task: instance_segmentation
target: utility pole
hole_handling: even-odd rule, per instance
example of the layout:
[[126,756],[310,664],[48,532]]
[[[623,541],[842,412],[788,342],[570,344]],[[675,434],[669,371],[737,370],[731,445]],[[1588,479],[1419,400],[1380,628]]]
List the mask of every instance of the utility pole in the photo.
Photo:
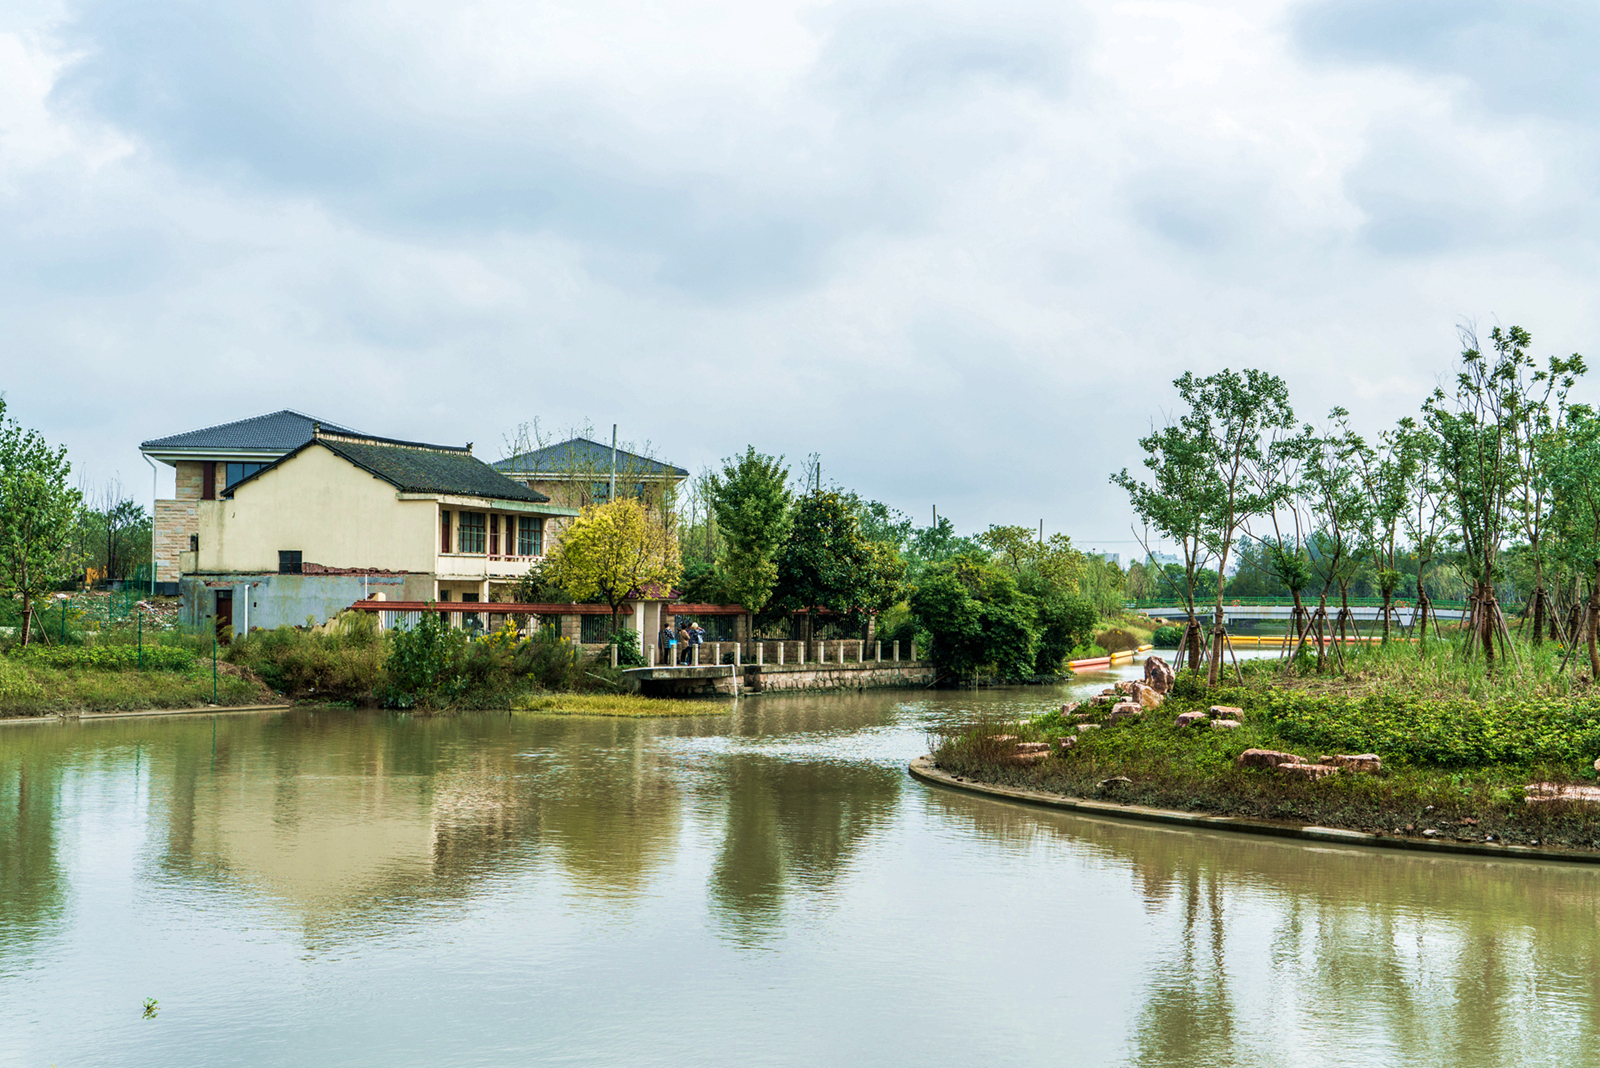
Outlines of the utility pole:
[[617,424],[613,424],[613,429],[611,449],[611,460],[608,503],[614,502],[616,498],[617,439]]
[[1039,542],[1041,545],[1044,543],[1043,528],[1043,522],[1042,517],[1039,524]]

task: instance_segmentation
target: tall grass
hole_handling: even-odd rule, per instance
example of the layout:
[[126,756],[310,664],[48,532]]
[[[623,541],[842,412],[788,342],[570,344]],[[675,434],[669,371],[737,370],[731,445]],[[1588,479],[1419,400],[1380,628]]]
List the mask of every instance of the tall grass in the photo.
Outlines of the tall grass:
[[1431,638],[1419,648],[1416,642],[1392,642],[1344,649],[1344,669],[1330,652],[1323,674],[1316,671],[1316,659],[1307,646],[1295,660],[1262,659],[1246,662],[1249,677],[1277,676],[1284,684],[1316,692],[1357,693],[1375,691],[1411,693],[1426,697],[1465,697],[1485,703],[1529,697],[1559,697],[1586,694],[1595,689],[1580,656],[1563,665],[1566,649],[1550,641],[1536,648],[1529,642],[1513,638],[1514,658],[1495,661],[1492,671],[1481,655],[1466,656],[1460,637],[1439,639]]

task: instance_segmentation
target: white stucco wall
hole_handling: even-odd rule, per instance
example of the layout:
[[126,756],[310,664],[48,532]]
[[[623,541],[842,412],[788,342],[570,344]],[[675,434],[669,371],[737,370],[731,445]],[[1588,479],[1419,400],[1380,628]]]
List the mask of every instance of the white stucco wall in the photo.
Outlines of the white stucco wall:
[[304,561],[331,567],[357,567],[432,573],[436,562],[438,507],[433,500],[401,500],[395,488],[322,447],[314,445],[238,488],[231,499],[199,502],[199,570],[206,572],[235,571],[277,571],[279,550],[300,550]]

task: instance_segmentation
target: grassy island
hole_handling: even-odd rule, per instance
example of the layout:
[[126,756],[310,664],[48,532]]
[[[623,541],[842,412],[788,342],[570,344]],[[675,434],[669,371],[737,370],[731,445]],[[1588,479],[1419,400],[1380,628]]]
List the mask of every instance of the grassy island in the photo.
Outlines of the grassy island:
[[[972,780],[1066,795],[1206,813],[1318,824],[1379,834],[1600,848],[1600,804],[1548,796],[1530,784],[1594,788],[1600,745],[1600,688],[1561,670],[1561,648],[1525,649],[1520,669],[1491,676],[1478,665],[1463,662],[1449,642],[1437,642],[1421,655],[1415,645],[1400,643],[1348,653],[1348,668],[1340,675],[1318,675],[1308,657],[1292,664],[1270,659],[1247,661],[1230,686],[1206,687],[1203,677],[1182,673],[1160,704],[1135,715],[1114,715],[1115,703],[1070,705],[1024,722],[980,722],[937,738],[933,756],[939,768]],[[1243,766],[1240,755],[1252,749],[1296,755],[1306,764],[1341,755],[1377,754],[1381,769],[1298,776],[1267,766]],[[1212,706],[1239,709],[1224,715],[1238,727],[1213,726]],[[1199,712],[1189,725],[1178,726],[1181,715]]]

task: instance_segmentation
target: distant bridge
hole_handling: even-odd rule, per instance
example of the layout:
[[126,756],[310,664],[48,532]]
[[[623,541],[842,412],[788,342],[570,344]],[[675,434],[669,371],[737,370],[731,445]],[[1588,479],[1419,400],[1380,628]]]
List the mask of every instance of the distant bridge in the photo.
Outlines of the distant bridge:
[[[1272,601],[1267,603],[1247,603],[1225,602],[1223,609],[1225,618],[1237,620],[1280,620],[1287,623],[1293,612],[1292,602],[1282,603]],[[1136,610],[1155,618],[1181,621],[1187,617],[1187,608],[1180,604],[1146,605],[1141,602]],[[1465,606],[1456,601],[1447,603],[1433,602],[1432,615],[1441,620],[1460,620],[1465,614]],[[1391,622],[1408,627],[1413,623],[1416,610],[1413,602],[1398,602],[1391,607]],[[1351,604],[1351,614],[1359,621],[1380,621],[1382,613],[1381,604]],[[1214,604],[1197,605],[1197,618],[1209,623],[1214,612]],[[1329,619],[1336,618],[1340,607],[1335,601],[1326,605]],[[1315,613],[1316,601],[1304,603],[1308,613]]]

